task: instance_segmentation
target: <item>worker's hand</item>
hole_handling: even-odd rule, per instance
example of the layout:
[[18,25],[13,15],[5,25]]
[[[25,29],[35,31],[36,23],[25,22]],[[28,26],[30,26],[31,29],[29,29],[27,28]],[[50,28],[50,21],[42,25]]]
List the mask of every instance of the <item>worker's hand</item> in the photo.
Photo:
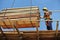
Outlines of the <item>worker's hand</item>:
[[40,18],[43,18],[43,16],[40,16]]

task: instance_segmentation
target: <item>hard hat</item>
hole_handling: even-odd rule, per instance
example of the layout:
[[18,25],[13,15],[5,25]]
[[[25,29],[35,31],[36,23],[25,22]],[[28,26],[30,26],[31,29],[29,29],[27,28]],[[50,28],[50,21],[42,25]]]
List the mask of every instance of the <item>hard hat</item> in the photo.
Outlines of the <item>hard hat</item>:
[[49,10],[45,7],[44,6],[43,11],[46,11]]

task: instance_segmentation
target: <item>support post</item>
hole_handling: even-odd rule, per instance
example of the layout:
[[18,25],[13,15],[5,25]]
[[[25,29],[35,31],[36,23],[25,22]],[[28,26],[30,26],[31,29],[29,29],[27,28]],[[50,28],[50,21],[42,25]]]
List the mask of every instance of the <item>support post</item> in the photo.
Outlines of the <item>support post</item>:
[[39,32],[38,27],[38,23],[35,24],[37,25],[36,28],[37,36],[37,40],[39,40]]
[[59,21],[57,21],[56,28],[56,40],[58,40],[58,31]]
[[59,21],[57,21],[56,28],[56,37],[58,35],[58,31]]
[[4,40],[7,40],[7,38],[5,34],[3,32],[1,26],[0,27],[0,31],[2,35],[1,37],[3,38],[0,39]]
[[[20,33],[20,32],[16,26],[16,25],[15,23],[14,27],[18,33],[19,37],[18,35],[19,39],[20,40],[22,40],[22,34],[24,33]],[[17,21],[16,20],[16,22],[17,22]]]

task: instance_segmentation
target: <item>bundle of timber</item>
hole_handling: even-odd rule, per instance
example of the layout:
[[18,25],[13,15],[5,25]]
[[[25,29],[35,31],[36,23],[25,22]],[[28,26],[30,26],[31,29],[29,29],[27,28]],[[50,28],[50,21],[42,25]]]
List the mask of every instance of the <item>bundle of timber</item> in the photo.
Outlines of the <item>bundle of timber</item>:
[[18,28],[26,28],[39,26],[39,21],[36,21],[40,19],[40,17],[39,19],[40,15],[38,7],[34,6],[30,7],[26,7],[22,8],[13,8],[3,9],[0,13],[0,26],[2,26],[4,28],[13,28],[14,26],[14,25]]

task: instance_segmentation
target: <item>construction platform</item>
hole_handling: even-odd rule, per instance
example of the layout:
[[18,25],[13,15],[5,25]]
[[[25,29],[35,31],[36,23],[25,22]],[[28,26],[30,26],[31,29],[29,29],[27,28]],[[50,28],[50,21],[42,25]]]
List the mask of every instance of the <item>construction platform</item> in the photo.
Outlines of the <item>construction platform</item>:
[[[35,31],[20,31],[20,34],[17,33],[19,32],[14,31],[16,32],[11,31],[9,32],[4,32],[3,31],[4,35],[0,32],[0,40],[37,40],[38,36],[37,38],[37,32]],[[56,35],[56,31],[50,30],[46,31],[39,31],[39,35],[38,33],[39,37],[39,40],[60,40],[60,31],[58,31],[57,37]]]

